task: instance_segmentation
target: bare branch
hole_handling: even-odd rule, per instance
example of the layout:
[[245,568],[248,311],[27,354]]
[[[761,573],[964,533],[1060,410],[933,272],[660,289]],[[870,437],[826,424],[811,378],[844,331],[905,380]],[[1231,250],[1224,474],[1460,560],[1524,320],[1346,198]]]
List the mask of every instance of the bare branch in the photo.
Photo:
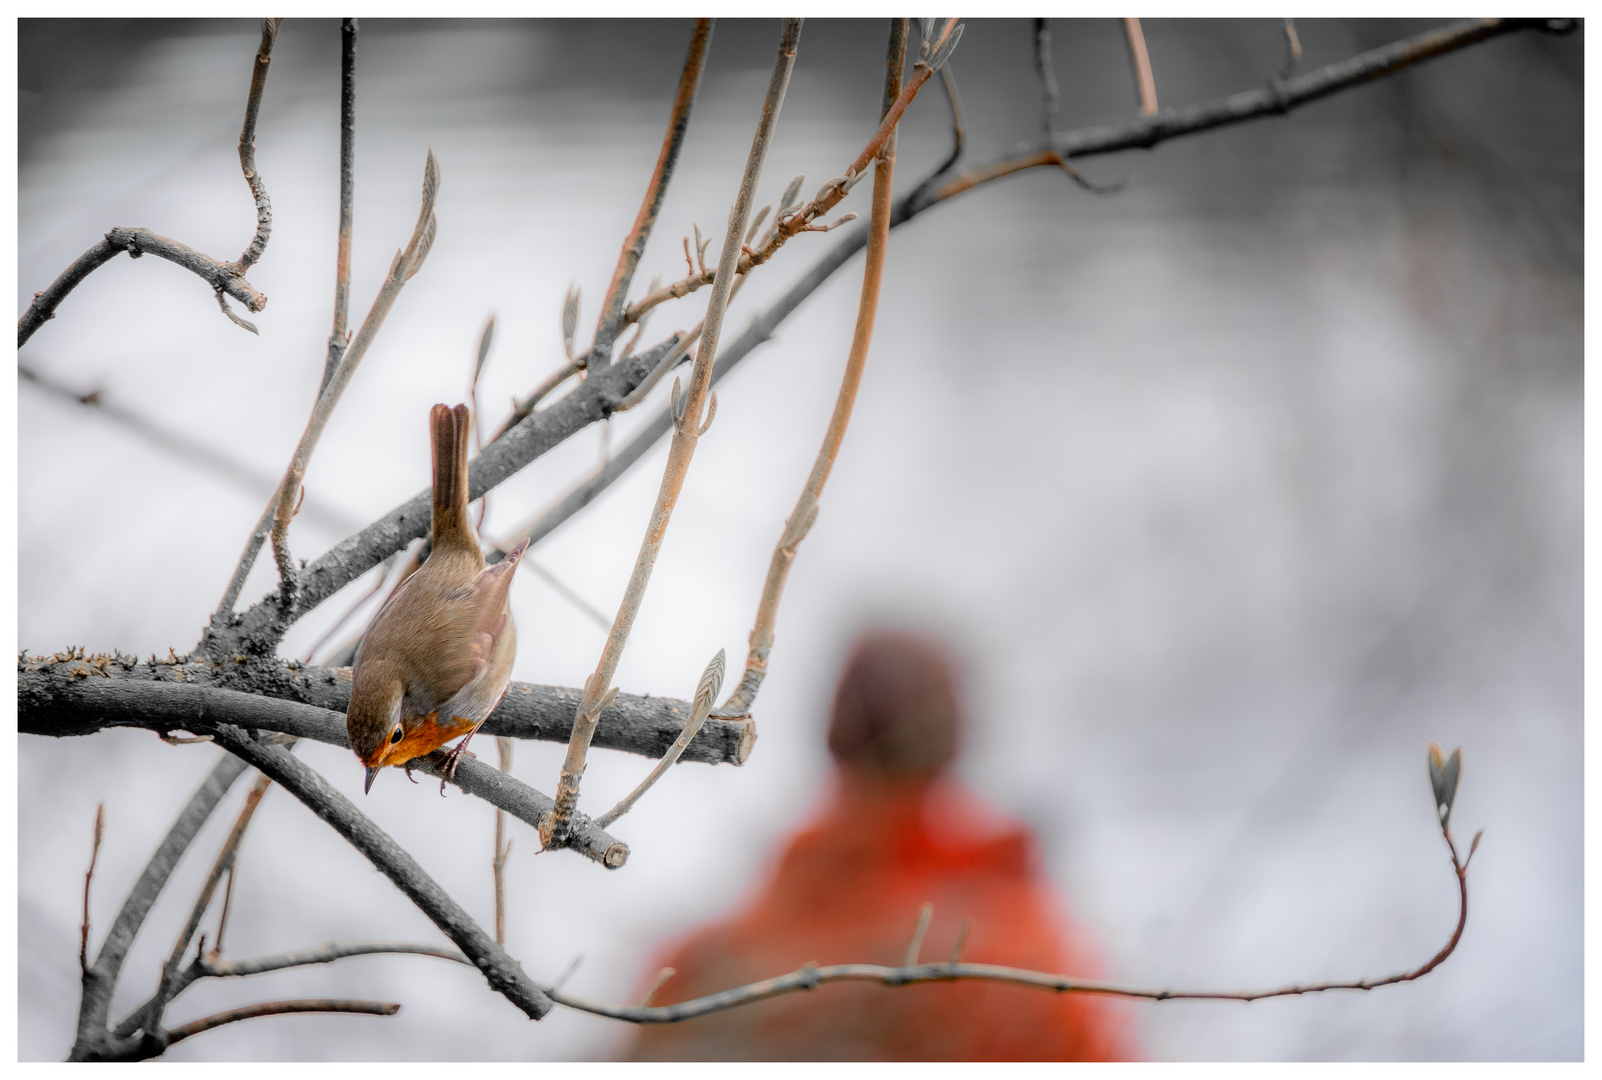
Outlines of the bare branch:
[[267,299],[245,280],[244,273],[261,257],[271,231],[271,210],[267,195],[254,164],[254,132],[273,44],[282,19],[268,19],[263,22],[262,38],[252,69],[253,73],[239,148],[241,165],[257,206],[258,227],[254,238],[238,262],[224,263],[142,228],[115,228],[81,257],[49,287],[37,294],[17,325],[19,349],[43,323],[51,319],[60,303],[84,278],[120,251],[127,251],[133,259],[149,252],[184,267],[207,281],[218,294],[219,303],[231,320],[255,333],[255,326],[233,314],[222,299],[223,292],[236,298],[254,313],[264,309]]
[[437,947],[399,943],[345,945],[331,944],[318,949],[287,953],[248,960],[224,962],[207,957],[196,958],[200,977],[243,977],[291,968],[329,963],[348,957],[382,954],[422,955],[444,959],[471,966],[472,962],[460,952]]
[[658,159],[632,230],[625,242],[607,294],[602,304],[591,354],[604,363],[609,360],[612,347],[624,324],[622,317],[628,290],[659,212],[686,134],[690,115],[698,89],[713,30],[713,19],[697,19]]
[[[884,142],[875,172],[865,270],[852,344],[837,400],[815,463],[776,545],[754,621],[744,673],[738,686],[719,710],[721,716],[738,719],[747,716],[766,673],[778,607],[797,548],[817,518],[821,494],[845,435],[871,343],[889,236],[896,139],[893,131]],[[887,75],[884,112],[887,116],[901,98],[900,83],[907,29],[905,20],[893,24],[898,28],[891,41],[891,75]]]
[[438,162],[430,149],[426,160],[420,213],[407,249],[398,253],[366,319],[317,402],[277,493],[271,537],[280,577],[280,606],[287,611],[293,605],[298,576],[287,547],[287,530],[293,514],[294,501],[314,449],[334,409],[406,282],[419,270],[430,250],[437,225],[433,210],[440,183]]
[[960,99],[954,79],[952,66],[949,62],[940,69],[943,86],[952,117],[953,146],[948,156],[934,172],[936,176],[943,174],[955,165],[962,155],[965,147],[965,127]]
[[[180,729],[213,735],[220,743],[219,726],[230,724],[313,740],[348,749],[348,736],[342,715],[318,707],[248,693],[186,683],[104,678],[80,678],[57,685],[35,673],[19,672],[19,728],[22,733],[57,736],[81,735],[106,727],[128,727],[159,731]],[[534,826],[554,805],[548,796],[473,758],[463,758],[449,781],[459,789],[499,807]],[[628,860],[628,848],[581,815],[575,819],[571,849],[614,870]],[[443,779],[443,750],[410,762],[412,768]]]
[[1054,128],[1059,99],[1059,90],[1052,67],[1050,45],[1051,39],[1049,21],[1044,18],[1036,18],[1034,22],[1033,45],[1033,58],[1037,78],[1041,85],[1042,102],[1040,123],[1042,143],[1049,143]]
[[1124,17],[1123,22],[1142,115],[1150,116],[1156,114],[1159,108],[1151,64],[1140,20],[1133,17]]
[[103,240],[91,248],[46,289],[36,294],[31,305],[18,321],[18,348],[26,343],[41,325],[54,317],[56,309],[69,293],[91,273],[119,253],[125,251],[134,259],[149,253],[174,263],[203,279],[215,290],[220,290],[244,303],[251,312],[259,312],[265,308],[268,299],[242,277],[232,273],[230,264],[223,263],[180,243],[143,228],[118,227],[105,234]]
[[[511,844],[505,838],[505,812],[497,807],[495,814],[494,854],[492,861],[492,869],[495,899],[495,934],[497,943],[505,947],[505,888],[504,871]],[[499,768],[503,773],[509,772],[513,751],[512,740],[499,736],[496,740],[499,759]]]
[[355,69],[356,47],[359,29],[357,18],[342,19],[341,40],[341,112],[340,197],[333,320],[323,375],[319,387],[319,396],[328,386],[339,366],[349,339],[348,324],[351,249],[353,228],[355,107]]
[[541,1018],[551,1008],[551,1001],[512,958],[396,843],[317,773],[280,746],[259,745],[240,728],[222,722],[214,727],[218,742],[272,778],[337,831],[380,870],[472,960],[491,986],[533,1019]]
[[270,201],[255,162],[255,135],[257,119],[274,45],[282,19],[263,19],[261,40],[256,57],[238,149],[241,168],[252,194],[257,210],[257,230],[251,242],[233,266],[237,275],[241,275],[257,262],[263,253],[271,233],[272,221]]
[[258,776],[230,833],[218,854],[192,909],[189,920],[181,932],[168,959],[163,968],[157,992],[150,1005],[145,1024],[147,1030],[154,1030],[167,1004],[175,994],[175,987],[181,974],[180,964],[224,873],[231,870],[244,834],[271,782],[266,776]]
[[933,908],[932,902],[927,902],[921,907],[912,938],[907,949],[903,966],[912,967],[916,965],[923,941],[932,920]]
[[713,287],[681,422],[677,424],[659,492],[626,592],[596,670],[586,681],[585,696],[577,713],[557,787],[555,808],[548,825],[540,829],[544,846],[563,846],[568,840],[568,825],[577,802],[579,782],[599,715],[617,691],[609,686],[645,593],[669,520],[695,449],[725,311],[731,292],[734,267],[741,254],[740,242],[747,228],[754,196],[791,73],[801,26],[800,19],[786,19],[768,91],[720,251],[718,278]]
[[83,919],[81,927],[80,952],[80,971],[88,972],[88,943],[90,931],[90,890],[104,831],[104,802],[98,805],[94,828],[91,859],[85,878],[83,908]]
[[596,825],[605,828],[629,811],[642,795],[659,780],[666,770],[678,761],[685,749],[704,723],[713,705],[724,676],[725,666],[725,651],[720,649],[703,672],[694,697],[693,711],[680,735],[652,772],[627,796],[606,813],[595,819]]
[[93,964],[83,973],[81,999],[75,1040],[69,1060],[94,1060],[108,1050],[107,1024],[112,997],[128,950],[150,910],[180,858],[233,782],[242,774],[246,766],[231,755],[223,755],[187,803],[148,862],[124,902]]
[[[317,727],[281,726],[298,724],[291,713],[275,713],[269,704],[280,699],[338,713],[348,708],[351,669],[318,667],[293,661],[214,664],[198,659],[182,663],[142,662],[133,656],[93,656],[60,660],[50,656],[28,658],[18,664],[18,728],[24,733],[59,737],[87,735],[106,727],[129,726],[158,731],[187,728],[188,718],[204,719],[205,698],[170,698],[144,692],[141,687],[158,684],[181,695],[187,690],[225,689],[254,695],[267,704],[246,725],[327,741]],[[667,752],[692,710],[690,703],[670,698],[621,694],[601,718],[593,744],[657,759]],[[513,682],[484,728],[485,735],[567,742],[580,690]],[[749,754],[753,737],[748,726],[710,718],[684,754],[685,761],[741,764]],[[344,723],[331,721],[329,729],[343,740]]]
[[393,1015],[402,1007],[396,1003],[335,999],[305,999],[258,1004],[225,1011],[170,1029],[166,1045],[170,1046],[187,1038],[226,1024],[257,1017],[300,1013],[334,1013],[380,1015],[384,1016]]

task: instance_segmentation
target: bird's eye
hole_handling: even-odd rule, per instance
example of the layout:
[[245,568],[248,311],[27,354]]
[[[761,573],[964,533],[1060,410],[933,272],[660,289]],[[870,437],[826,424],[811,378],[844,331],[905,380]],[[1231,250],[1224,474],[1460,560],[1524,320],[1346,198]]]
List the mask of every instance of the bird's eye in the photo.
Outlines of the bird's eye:
[[402,738],[403,733],[401,727],[397,726],[394,730],[389,741],[391,744],[398,743]]

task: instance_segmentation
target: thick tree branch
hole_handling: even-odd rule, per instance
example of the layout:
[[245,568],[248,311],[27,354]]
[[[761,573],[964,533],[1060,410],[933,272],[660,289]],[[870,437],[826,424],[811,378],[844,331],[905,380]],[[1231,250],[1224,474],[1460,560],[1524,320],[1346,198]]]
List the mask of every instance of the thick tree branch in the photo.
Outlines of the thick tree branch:
[[[67,705],[69,690],[83,680],[121,684],[150,683],[229,689],[344,713],[350,696],[351,669],[322,667],[291,661],[216,664],[200,660],[178,663],[140,661],[134,656],[78,656],[28,658],[18,663],[19,725],[23,732],[56,735],[85,735],[106,726],[128,726],[111,689],[98,712]],[[692,710],[688,701],[621,693],[602,715],[594,745],[659,759],[676,739]],[[514,682],[484,728],[486,735],[567,742],[580,690]],[[741,764],[751,751],[753,741],[747,725],[715,720],[709,720],[683,757],[688,761]],[[123,705],[138,709],[138,699],[128,698]]]
[[[492,443],[469,464],[469,498],[475,500],[590,423],[604,418],[645,377],[673,344],[667,343],[591,374],[585,382],[548,409],[532,414]],[[356,534],[339,543],[300,572],[296,603],[286,618],[292,623],[414,539],[428,535],[431,517],[431,491],[426,489]],[[241,615],[229,618],[219,611],[201,644],[202,650],[214,658],[225,658],[237,652],[260,651],[265,643],[276,640],[276,624],[282,616],[276,591]]]
[[259,744],[240,728],[224,723],[214,726],[217,742],[273,779],[337,831],[381,871],[462,950],[495,989],[534,1020],[543,1017],[553,1005],[542,989],[530,980],[519,965],[438,885],[403,848],[306,764],[291,755],[285,747]]
[[[61,684],[32,673],[19,672],[19,733],[61,737],[87,734],[107,727],[130,727],[156,731],[183,730],[216,738],[222,727],[229,725],[306,738],[346,749],[350,748],[343,716],[314,706],[215,687],[182,683],[84,677]],[[552,805],[550,797],[477,760],[465,757],[449,781],[464,792],[481,798],[535,827]],[[579,853],[611,869],[619,868],[628,858],[628,848],[583,817],[575,827],[573,848]],[[412,761],[414,769],[442,778],[443,751]]]

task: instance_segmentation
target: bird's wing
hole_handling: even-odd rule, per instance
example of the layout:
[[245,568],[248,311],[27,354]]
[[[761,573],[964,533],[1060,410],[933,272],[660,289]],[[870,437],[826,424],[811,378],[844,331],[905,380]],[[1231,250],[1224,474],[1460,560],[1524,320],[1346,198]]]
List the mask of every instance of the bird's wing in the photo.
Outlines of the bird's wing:
[[528,545],[526,539],[499,562],[480,571],[471,586],[471,601],[475,611],[474,631],[479,641],[481,660],[487,662],[505,626],[508,617],[507,598],[516,569]]

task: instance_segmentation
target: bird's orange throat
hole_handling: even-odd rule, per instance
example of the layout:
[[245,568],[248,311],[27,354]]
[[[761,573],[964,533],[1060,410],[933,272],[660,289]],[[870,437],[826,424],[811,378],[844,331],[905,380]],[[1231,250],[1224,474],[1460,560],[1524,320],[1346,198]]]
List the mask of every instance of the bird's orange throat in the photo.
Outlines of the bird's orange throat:
[[400,742],[386,745],[373,767],[400,766],[418,757],[428,754],[450,741],[470,731],[474,725],[472,721],[453,716],[444,724],[439,724],[437,711],[421,718],[413,728],[405,734]]

